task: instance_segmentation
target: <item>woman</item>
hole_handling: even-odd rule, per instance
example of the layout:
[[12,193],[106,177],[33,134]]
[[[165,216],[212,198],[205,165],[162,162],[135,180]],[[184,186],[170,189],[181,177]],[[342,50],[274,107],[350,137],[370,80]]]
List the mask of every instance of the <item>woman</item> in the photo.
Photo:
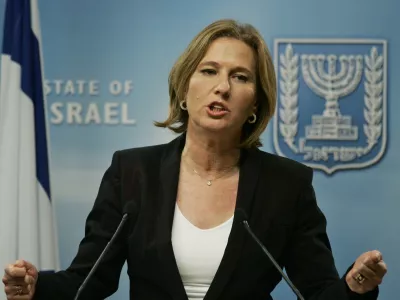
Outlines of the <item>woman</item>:
[[210,25],[198,34],[175,64],[170,74],[170,113],[167,120],[155,125],[169,128],[182,135],[167,144],[115,152],[110,168],[104,174],[95,204],[87,219],[85,236],[80,245],[77,255],[68,269],[54,274],[40,274],[29,262],[19,261],[5,269],[4,284],[8,299],[71,299],[111,237],[120,221],[126,202],[134,203],[135,211],[131,216],[130,222],[111,248],[81,296],[81,299],[103,299],[117,290],[121,267],[127,259],[131,286],[130,293],[131,299],[271,299],[270,294],[282,277],[246,232],[234,212],[239,208],[245,211],[250,225],[281,266],[286,268],[288,275],[306,299],[377,299],[379,285],[386,271],[386,266],[379,251],[366,252],[359,257],[341,279],[337,273],[326,233],[326,220],[317,205],[312,185],[312,170],[296,162],[260,151],[260,137],[274,112],[276,103],[276,84],[273,64],[265,43],[259,33],[251,25],[242,25],[230,20],[221,20]]

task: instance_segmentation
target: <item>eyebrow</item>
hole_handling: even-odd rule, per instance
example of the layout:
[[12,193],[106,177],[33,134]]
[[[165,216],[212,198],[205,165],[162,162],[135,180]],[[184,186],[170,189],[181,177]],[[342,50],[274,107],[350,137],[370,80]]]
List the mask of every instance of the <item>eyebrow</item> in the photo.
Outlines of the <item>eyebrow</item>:
[[[206,61],[199,64],[199,67],[208,66],[206,65],[212,66],[216,68],[220,67],[220,64],[218,62],[212,61]],[[253,76],[253,74],[250,70],[245,67],[241,66],[237,66],[233,68],[233,70],[238,71],[244,72],[248,74],[249,75]]]

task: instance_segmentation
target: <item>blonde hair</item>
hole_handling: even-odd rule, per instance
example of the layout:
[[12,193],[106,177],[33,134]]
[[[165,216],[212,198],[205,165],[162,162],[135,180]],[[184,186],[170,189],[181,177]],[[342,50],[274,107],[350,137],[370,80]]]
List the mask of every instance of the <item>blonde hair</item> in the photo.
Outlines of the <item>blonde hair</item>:
[[211,43],[219,38],[225,37],[234,38],[245,43],[254,50],[256,63],[256,91],[257,121],[253,124],[246,122],[243,127],[240,147],[249,148],[262,146],[260,136],[267,126],[275,111],[276,103],[276,78],[272,59],[267,46],[260,33],[251,24],[242,24],[234,20],[228,19],[223,19],[210,24],[198,33],[178,59],[172,68],[169,75],[169,94],[170,98],[169,117],[163,122],[155,122],[155,126],[168,128],[176,133],[182,133],[187,130],[188,120],[188,113],[180,108],[180,101],[184,100],[189,83],[191,77],[198,65],[205,55]]

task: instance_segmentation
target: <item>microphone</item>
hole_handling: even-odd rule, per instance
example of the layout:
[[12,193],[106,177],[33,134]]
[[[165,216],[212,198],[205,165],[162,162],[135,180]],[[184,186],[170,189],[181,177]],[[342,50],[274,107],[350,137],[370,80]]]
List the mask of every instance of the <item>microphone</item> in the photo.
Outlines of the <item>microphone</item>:
[[103,259],[103,258],[108,251],[117,236],[122,229],[124,225],[127,220],[129,215],[133,213],[136,206],[134,202],[130,201],[126,203],[126,204],[123,211],[123,216],[115,232],[110,240],[98,258],[83,282],[79,288],[74,299],[74,300],[78,300],[79,297],[96,270]]
[[235,214],[243,225],[246,230],[257,244],[261,247],[263,251],[268,257],[275,267],[279,272],[290,287],[292,290],[300,300],[305,300],[303,296],[302,296],[300,292],[286,275],[280,267],[279,265],[273,257],[266,248],[257,237],[254,233],[249,225],[247,220],[247,216],[244,210],[240,208],[236,209]]

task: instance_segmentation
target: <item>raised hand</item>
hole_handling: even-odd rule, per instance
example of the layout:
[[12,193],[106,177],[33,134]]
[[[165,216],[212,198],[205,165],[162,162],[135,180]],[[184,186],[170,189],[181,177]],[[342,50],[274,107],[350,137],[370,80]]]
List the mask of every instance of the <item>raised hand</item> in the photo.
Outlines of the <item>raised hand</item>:
[[4,275],[2,280],[4,284],[4,290],[6,294],[8,300],[30,300],[33,298],[35,291],[35,287],[37,280],[38,276],[38,272],[35,266],[28,262],[23,260],[18,260],[13,264],[9,264],[5,269]]
[[372,290],[376,288],[382,281],[387,271],[387,267],[384,261],[380,252],[375,250],[373,251],[367,252],[358,257],[353,267],[346,276],[346,281],[350,289],[355,292],[359,294],[363,294]]

